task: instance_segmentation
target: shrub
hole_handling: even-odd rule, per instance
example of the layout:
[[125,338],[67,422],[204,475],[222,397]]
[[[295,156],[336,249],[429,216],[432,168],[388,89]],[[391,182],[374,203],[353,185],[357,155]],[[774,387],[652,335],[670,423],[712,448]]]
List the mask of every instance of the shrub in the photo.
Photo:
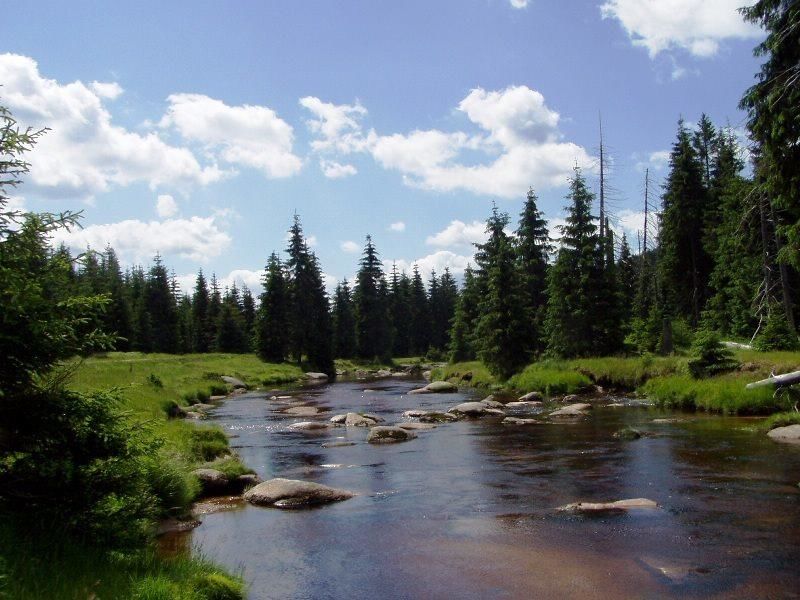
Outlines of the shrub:
[[194,587],[200,597],[204,600],[240,600],[244,598],[244,587],[242,582],[222,574],[217,573],[203,574],[195,580]]
[[209,389],[209,394],[206,395],[206,400],[210,399],[210,396],[224,396],[228,394],[228,388],[223,384],[212,384]]
[[157,499],[161,514],[183,514],[191,502],[199,494],[200,486],[196,477],[191,476],[183,465],[173,458],[162,454],[157,454],[149,459],[146,464],[148,481],[153,494]]
[[739,367],[739,363],[734,358],[731,350],[723,346],[717,334],[707,330],[702,330],[697,333],[692,349],[692,354],[696,357],[688,362],[688,367],[692,376],[697,379],[709,377],[731,371]]
[[254,471],[246,466],[235,456],[225,456],[214,459],[203,466],[217,470],[221,472],[229,479],[234,479],[241,475],[253,473]]
[[539,391],[548,396],[575,393],[591,386],[592,382],[586,375],[575,371],[548,365],[547,363],[534,363],[529,365],[521,372],[509,379],[508,385],[522,392]]
[[798,350],[798,340],[797,335],[792,332],[790,328],[784,312],[779,306],[772,306],[769,312],[767,323],[760,335],[756,338],[754,346],[758,350],[763,352],[781,350]]
[[160,389],[164,387],[162,380],[158,376],[153,373],[150,373],[147,378],[147,382],[154,387]]
[[181,593],[181,589],[177,584],[162,576],[150,576],[142,579],[135,583],[131,591],[131,600],[178,600],[186,596]]
[[221,429],[214,427],[197,427],[192,432],[190,438],[190,451],[193,457],[199,460],[206,461],[210,461],[229,452],[229,445],[228,440],[225,434]]

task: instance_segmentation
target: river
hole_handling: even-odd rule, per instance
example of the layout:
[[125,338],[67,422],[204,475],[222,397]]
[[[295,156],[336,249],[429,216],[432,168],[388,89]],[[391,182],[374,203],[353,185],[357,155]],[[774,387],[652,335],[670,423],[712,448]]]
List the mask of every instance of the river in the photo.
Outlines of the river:
[[[299,402],[328,410],[318,420],[351,410],[378,414],[390,423],[402,420],[401,413],[409,409],[443,410],[459,402],[476,399],[472,390],[453,394],[407,395],[420,382],[395,379],[367,382],[343,382],[292,392],[294,399],[270,400],[271,393],[251,393],[233,397],[212,412],[209,419],[225,429],[242,460],[263,478],[281,477],[309,480],[357,492],[355,499],[307,510],[284,510],[233,503],[228,510],[201,515],[202,524],[190,533],[168,536],[165,546],[189,547],[243,575],[252,599],[293,598],[669,598],[674,597],[779,598],[800,597],[800,448],[770,441],[752,419],[671,413],[626,400],[626,407],[605,407],[616,398],[598,401],[588,417],[574,422],[518,426],[502,425],[500,416],[443,424],[407,442],[377,446],[364,443],[367,429],[338,427],[321,432],[294,432],[286,426],[309,418],[291,418],[280,411]],[[643,497],[661,505],[657,510],[588,516],[560,513],[553,509],[575,501],[604,501]],[[612,434],[627,425],[647,435],[631,442],[615,439]],[[324,448],[321,444],[343,438],[357,445]],[[530,416],[535,409],[509,411],[509,415]],[[652,423],[662,418],[678,418],[678,422]]]

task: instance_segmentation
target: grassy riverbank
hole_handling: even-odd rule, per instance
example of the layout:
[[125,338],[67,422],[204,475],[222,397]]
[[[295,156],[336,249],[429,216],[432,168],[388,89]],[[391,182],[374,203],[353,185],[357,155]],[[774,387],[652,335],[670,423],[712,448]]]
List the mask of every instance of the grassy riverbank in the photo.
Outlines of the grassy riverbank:
[[570,360],[547,360],[533,363],[506,381],[501,381],[491,375],[483,364],[476,361],[450,364],[433,372],[434,379],[450,380],[465,385],[490,389],[506,389],[520,393],[538,391],[548,396],[585,392],[597,385],[609,390],[624,392],[637,391],[653,400],[660,406],[734,414],[769,414],[788,410],[791,406],[784,395],[774,396],[771,388],[745,390],[746,384],[767,377],[771,372],[784,373],[800,369],[800,352],[775,352],[763,353],[751,350],[738,350],[733,353],[741,364],[740,370],[707,379],[694,379],[688,374],[687,357],[671,356],[606,357]]
[[[251,387],[273,387],[293,382],[302,376],[301,369],[293,365],[263,363],[253,355],[216,354],[194,355],[167,355],[131,353],[111,353],[73,362],[66,388],[85,393],[114,389],[118,395],[120,412],[142,425],[148,439],[157,440],[157,448],[152,455],[152,484],[159,492],[162,516],[182,516],[199,491],[199,485],[191,470],[209,465],[233,476],[248,470],[230,452],[227,438],[220,428],[168,417],[168,409],[175,405],[183,407],[229,392],[219,377],[225,375],[237,377]],[[52,537],[32,536],[23,524],[0,521],[0,598],[131,598],[169,600],[225,600],[243,597],[243,583],[199,557],[161,557],[151,547],[103,553],[93,548],[90,539],[86,545],[60,539],[55,525]]]

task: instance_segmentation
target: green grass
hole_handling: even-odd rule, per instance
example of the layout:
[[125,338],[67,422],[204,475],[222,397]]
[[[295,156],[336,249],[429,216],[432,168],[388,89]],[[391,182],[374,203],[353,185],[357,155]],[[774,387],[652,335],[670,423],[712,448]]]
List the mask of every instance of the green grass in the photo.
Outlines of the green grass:
[[684,374],[653,378],[648,381],[641,387],[641,392],[656,402],[659,406],[692,410],[702,410],[727,414],[767,414],[788,408],[784,399],[774,397],[772,388],[759,388],[752,390],[745,389],[746,384],[753,380],[751,373],[732,373],[721,376],[705,379],[696,379]]
[[585,390],[591,386],[592,382],[587,375],[571,369],[564,363],[546,361],[529,365],[521,372],[511,377],[507,382],[510,387],[520,392],[538,391],[547,396],[576,393]]
[[[216,468],[232,478],[251,471],[231,452],[227,436],[217,427],[179,419],[170,419],[166,409],[171,405],[184,406],[198,402],[207,402],[210,397],[228,392],[220,377],[226,375],[237,377],[251,387],[271,387],[297,381],[303,374],[299,366],[263,363],[256,356],[234,354],[174,355],[127,353],[110,353],[69,364],[71,375],[66,387],[84,392],[118,389],[122,408],[165,442],[152,459],[152,480],[174,515],[184,514],[201,487],[190,471],[201,466]],[[56,527],[51,535],[18,535],[8,524],[0,522],[0,587],[0,597],[21,598],[122,598],[192,600],[225,600],[243,597],[243,584],[203,559],[188,553],[173,559],[162,558],[151,549],[124,553],[103,553],[75,544],[62,543]],[[13,554],[5,554],[4,548],[14,548]]]
[[800,424],[800,412],[793,411],[791,412],[783,412],[774,414],[764,421],[763,426],[764,430],[770,430],[779,427]]
[[448,364],[441,368],[434,369],[431,374],[431,380],[445,380],[474,387],[489,388],[500,383],[495,377],[491,375],[485,365],[479,361],[464,362]]
[[409,365],[418,364],[426,361],[419,357],[404,357],[400,358],[393,358],[390,362],[361,359],[335,359],[335,367],[337,371],[344,371],[350,373],[357,370],[395,370]]
[[18,600],[63,599],[118,599],[128,598],[152,600],[233,600],[244,598],[244,585],[240,578],[226,574],[222,570],[200,557],[177,556],[170,558],[158,555],[152,548],[130,553],[100,551],[90,546],[66,541],[55,535],[46,539],[31,540],[31,536],[16,530],[10,523],[0,520],[0,597]]
[[668,357],[648,356],[631,357],[607,357],[567,360],[566,367],[587,375],[593,382],[604,387],[629,391],[634,390],[646,381],[654,377],[669,375],[680,371],[685,368],[686,358],[672,356]]

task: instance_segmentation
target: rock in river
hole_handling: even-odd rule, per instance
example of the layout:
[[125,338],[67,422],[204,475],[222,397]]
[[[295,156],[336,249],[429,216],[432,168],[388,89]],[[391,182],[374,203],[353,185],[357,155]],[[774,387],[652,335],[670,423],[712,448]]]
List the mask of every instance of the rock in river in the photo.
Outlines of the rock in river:
[[221,378],[226,384],[231,385],[235,389],[246,389],[247,386],[244,382],[237,378],[229,376],[222,376]]
[[541,393],[536,391],[532,391],[518,398],[518,401],[522,402],[539,401],[543,400]]
[[457,392],[458,390],[457,386],[451,382],[443,381],[434,381],[422,388],[409,391],[410,394],[431,393],[450,393]]
[[408,422],[406,423],[400,423],[398,426],[403,429],[411,431],[416,430],[429,430],[437,427],[436,425],[431,423],[413,422]]
[[244,499],[253,504],[264,506],[273,506],[279,508],[297,508],[340,501],[352,498],[355,494],[348,491],[334,488],[317,483],[279,478],[275,478],[257,485],[244,493]]
[[448,412],[453,413],[476,417],[482,416],[488,414],[489,408],[481,402],[464,402],[449,409]]
[[308,421],[294,423],[289,426],[292,429],[300,431],[316,431],[326,429],[330,427],[329,423]]
[[341,424],[345,423],[347,416],[347,414],[339,414],[330,418],[330,422],[336,424]]
[[529,408],[541,406],[544,403],[540,401],[514,401],[506,404],[505,407],[514,409],[523,408]]
[[585,403],[576,403],[564,407],[549,414],[552,417],[580,417],[585,416],[588,410],[592,409],[592,405]]
[[486,398],[480,401],[481,403],[490,408],[496,408],[501,409],[505,406],[503,404],[495,399],[494,395],[491,395]]
[[324,381],[328,379],[328,375],[324,373],[318,372],[305,372],[305,378],[309,380],[318,381]]
[[298,416],[302,417],[315,416],[321,412],[316,407],[310,406],[299,406],[297,407],[292,407],[285,410],[284,413],[293,416]]
[[367,438],[367,442],[375,444],[400,442],[409,440],[415,438],[415,434],[400,427],[392,426],[379,426],[374,427],[370,430]]
[[658,509],[658,504],[651,500],[643,498],[637,498],[635,499],[627,499],[604,503],[576,502],[560,507],[556,510],[564,512],[616,512],[637,509]]
[[773,440],[787,443],[800,444],[800,424],[796,424],[787,426],[775,428],[769,431],[767,435]]
[[349,412],[351,413],[347,413],[344,424],[349,427],[371,427],[376,425],[377,421],[373,419],[354,412]]
[[506,417],[502,422],[503,424],[512,425],[531,425],[541,423],[535,419],[529,419],[513,417]]

